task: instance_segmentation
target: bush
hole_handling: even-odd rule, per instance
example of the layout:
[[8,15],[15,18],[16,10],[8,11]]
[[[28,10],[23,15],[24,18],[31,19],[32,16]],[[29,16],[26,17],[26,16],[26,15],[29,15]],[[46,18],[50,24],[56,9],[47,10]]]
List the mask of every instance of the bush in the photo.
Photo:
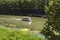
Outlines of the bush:
[[0,40],[42,40],[42,39],[33,35],[29,33],[20,31],[15,30],[11,31],[13,30],[4,29],[0,28]]

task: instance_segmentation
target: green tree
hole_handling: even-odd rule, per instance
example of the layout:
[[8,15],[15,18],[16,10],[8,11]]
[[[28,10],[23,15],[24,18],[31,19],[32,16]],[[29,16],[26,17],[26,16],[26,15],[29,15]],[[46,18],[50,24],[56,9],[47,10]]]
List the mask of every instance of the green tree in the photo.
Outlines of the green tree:
[[46,37],[48,40],[60,40],[60,9],[59,11],[60,7],[60,1],[58,0],[48,0],[47,5],[45,5],[46,10],[45,8],[45,10],[47,14],[47,20],[48,18],[46,25],[45,23],[46,27],[43,28],[42,32]]

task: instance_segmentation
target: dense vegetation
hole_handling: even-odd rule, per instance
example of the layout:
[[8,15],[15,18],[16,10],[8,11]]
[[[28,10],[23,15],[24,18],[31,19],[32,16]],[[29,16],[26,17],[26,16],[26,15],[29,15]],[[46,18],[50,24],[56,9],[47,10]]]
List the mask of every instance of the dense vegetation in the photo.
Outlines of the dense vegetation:
[[45,5],[47,16],[48,14],[48,19],[47,17],[48,20],[46,24],[46,28],[45,26],[44,29],[42,31],[43,34],[45,34],[47,39],[50,40],[60,40],[60,0],[48,0],[46,7]]
[[[15,0],[11,1],[13,0],[8,1],[10,0],[3,0],[1,1],[0,2],[0,14],[7,14],[11,15],[9,14],[16,15],[21,15],[25,14],[23,15],[34,14],[38,15],[41,14],[45,14],[44,11],[44,0],[40,1],[42,0],[33,0],[29,1],[25,0],[21,1],[23,0],[17,0],[19,1]],[[42,4],[43,4],[43,5],[42,6]]]
[[42,40],[42,38],[37,37],[34,35],[30,33],[26,32],[19,31],[15,30],[14,31],[12,30],[7,29],[3,28],[0,28],[0,40]]

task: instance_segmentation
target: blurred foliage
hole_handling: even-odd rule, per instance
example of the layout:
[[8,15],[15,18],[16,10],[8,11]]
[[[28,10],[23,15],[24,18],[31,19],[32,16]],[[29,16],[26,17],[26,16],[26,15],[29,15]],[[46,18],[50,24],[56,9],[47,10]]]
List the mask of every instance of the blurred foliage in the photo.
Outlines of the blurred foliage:
[[2,28],[0,28],[0,40],[43,40],[39,37],[36,37],[36,36],[30,33],[26,32],[19,31],[15,30],[6,29]]
[[[7,14],[11,15],[9,14],[16,15],[21,15],[25,13],[28,14],[33,14],[33,13],[37,14],[35,13],[40,14],[40,13],[44,14],[44,2],[46,1],[41,0],[43,1],[39,0],[30,0],[32,1],[22,0],[24,1],[20,0],[12,1],[13,0],[8,1],[6,0],[2,0],[4,1],[0,1],[0,14]],[[43,6],[42,4],[43,2]],[[42,11],[43,11],[43,12],[42,13]]]
[[58,0],[48,0],[46,5],[45,6],[45,10],[48,16],[47,17],[48,20],[45,25],[47,26],[43,28],[45,29],[43,29],[42,32],[46,37],[48,40],[60,40],[60,1]]

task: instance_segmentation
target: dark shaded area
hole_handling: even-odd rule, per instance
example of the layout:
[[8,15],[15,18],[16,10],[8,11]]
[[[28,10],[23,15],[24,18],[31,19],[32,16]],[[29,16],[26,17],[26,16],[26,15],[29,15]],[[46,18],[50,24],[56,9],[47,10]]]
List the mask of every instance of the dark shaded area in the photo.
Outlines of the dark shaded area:
[[33,15],[37,16],[41,15],[45,15],[45,14],[44,10],[39,9],[35,9],[33,10],[0,10],[0,14],[12,15],[28,15],[33,16]]

